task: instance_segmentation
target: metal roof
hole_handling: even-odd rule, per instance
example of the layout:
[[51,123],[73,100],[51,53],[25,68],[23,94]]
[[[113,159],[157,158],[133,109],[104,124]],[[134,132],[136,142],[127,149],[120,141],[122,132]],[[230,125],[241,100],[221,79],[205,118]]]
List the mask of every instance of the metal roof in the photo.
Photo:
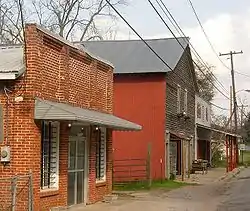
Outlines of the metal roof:
[[[163,38],[161,39],[151,39],[145,40],[157,53],[171,68],[171,70],[148,48],[143,41],[139,40],[123,40],[101,41],[87,41],[80,43],[84,46],[91,52],[104,58],[108,60],[114,64],[115,68],[113,73],[145,73],[162,72],[166,72],[170,71],[175,68],[182,55],[184,51],[178,42],[173,38]],[[183,37],[178,39],[179,41],[185,49],[188,45],[189,38]]]
[[16,78],[22,74],[25,70],[24,57],[23,46],[21,45],[14,45],[6,46],[8,45],[4,45],[0,46],[0,73],[12,73],[16,75]]
[[72,106],[68,104],[49,101],[36,98],[35,103],[35,119],[46,120],[60,120],[77,121],[97,125],[103,126],[114,129],[119,130],[140,130],[143,128],[139,125],[134,123],[120,118],[113,115],[92,110]]

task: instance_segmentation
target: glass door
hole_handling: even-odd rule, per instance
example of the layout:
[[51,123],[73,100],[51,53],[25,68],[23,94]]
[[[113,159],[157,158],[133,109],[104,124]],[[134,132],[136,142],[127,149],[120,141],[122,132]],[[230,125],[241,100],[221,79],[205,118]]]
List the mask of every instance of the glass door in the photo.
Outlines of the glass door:
[[72,134],[69,138],[69,142],[68,163],[68,203],[69,207],[71,205],[84,203],[84,184],[85,166],[86,152],[85,154],[86,146],[86,135],[81,132],[77,134]]

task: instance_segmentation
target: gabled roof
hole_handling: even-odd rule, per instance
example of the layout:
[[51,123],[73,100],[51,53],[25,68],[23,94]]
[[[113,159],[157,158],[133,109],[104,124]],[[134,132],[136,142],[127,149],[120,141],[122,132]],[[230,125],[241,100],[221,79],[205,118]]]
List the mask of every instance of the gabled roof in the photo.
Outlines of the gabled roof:
[[24,58],[23,51],[23,46],[21,45],[1,45],[0,48],[0,79],[15,79],[22,74],[25,70]]
[[175,68],[184,51],[188,45],[188,38],[185,37],[177,38],[184,48],[182,48],[175,38],[149,39],[145,40],[157,53],[171,68],[171,70],[148,48],[143,41],[139,40],[123,40],[101,41],[87,41],[80,43],[85,47],[91,52],[108,60],[114,64],[115,68],[114,73],[145,73],[162,72],[166,72],[170,71]]

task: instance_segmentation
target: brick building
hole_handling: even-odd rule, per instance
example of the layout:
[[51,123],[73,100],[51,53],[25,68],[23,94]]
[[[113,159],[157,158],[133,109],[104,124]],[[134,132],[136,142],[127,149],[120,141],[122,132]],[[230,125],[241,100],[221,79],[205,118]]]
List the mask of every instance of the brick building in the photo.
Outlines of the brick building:
[[[89,53],[83,47],[78,47],[58,36],[53,34],[46,30],[33,24],[28,24],[26,28],[26,52],[24,46],[2,46],[0,50],[0,68],[1,90],[0,96],[1,104],[1,119],[0,123],[1,133],[1,140],[0,145],[2,150],[10,147],[10,162],[3,162],[5,157],[1,157],[0,180],[15,175],[23,175],[31,171],[33,176],[33,194],[34,210],[48,210],[53,207],[64,207],[79,204],[93,203],[102,199],[107,194],[111,193],[112,185],[112,130],[140,130],[141,126],[113,115],[113,65]],[[21,194],[17,200],[16,211],[27,210],[26,198]],[[7,201],[0,200],[1,207],[7,207]],[[3,191],[3,186],[0,191]]]
[[[190,166],[191,160],[193,138],[195,134],[195,94],[198,90],[192,59],[187,38],[178,38],[183,47],[183,49],[175,39],[150,39],[146,41],[169,66],[168,68],[142,41],[138,40],[93,41],[83,42],[83,46],[100,56],[110,61],[115,65],[114,76],[114,114],[127,117],[133,121],[137,122],[143,126],[143,130],[137,133],[132,132],[128,133],[119,132],[115,132],[114,137],[114,160],[145,158],[147,155],[147,149],[148,143],[151,143],[151,174],[153,179],[157,179],[169,177],[171,173],[185,175],[188,171]],[[135,179],[141,176],[136,170],[128,172],[130,176],[132,172]]]

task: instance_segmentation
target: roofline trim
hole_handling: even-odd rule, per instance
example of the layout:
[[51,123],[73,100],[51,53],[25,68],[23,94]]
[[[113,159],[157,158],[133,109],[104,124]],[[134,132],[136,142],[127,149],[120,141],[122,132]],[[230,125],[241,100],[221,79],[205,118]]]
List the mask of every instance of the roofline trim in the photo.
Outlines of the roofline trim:
[[73,48],[84,52],[94,59],[95,59],[104,63],[114,68],[114,65],[110,62],[96,55],[95,55],[87,50],[86,48],[82,46],[76,45],[73,43],[67,40],[59,35],[54,33],[43,27],[36,24],[33,25],[35,25],[37,29],[46,34],[50,36],[55,39],[56,39],[65,44]]
[[138,72],[134,71],[126,72],[116,72],[115,69],[113,74],[115,75],[122,74],[139,74],[152,73],[150,74],[155,73],[167,73],[173,71],[171,70],[164,70],[150,71],[146,71]]
[[[131,39],[129,40],[125,39],[122,39],[118,40],[100,40],[96,41],[92,40],[88,41],[79,41],[73,43],[78,44],[79,44],[83,45],[84,43],[85,42],[127,42],[142,41],[141,39]],[[150,41],[165,40],[176,39],[177,38],[172,37],[166,37],[164,38],[153,38],[143,39],[146,41]],[[177,37],[178,40],[179,39],[185,39],[189,41],[190,39],[190,37],[186,37],[182,36],[184,37]]]

